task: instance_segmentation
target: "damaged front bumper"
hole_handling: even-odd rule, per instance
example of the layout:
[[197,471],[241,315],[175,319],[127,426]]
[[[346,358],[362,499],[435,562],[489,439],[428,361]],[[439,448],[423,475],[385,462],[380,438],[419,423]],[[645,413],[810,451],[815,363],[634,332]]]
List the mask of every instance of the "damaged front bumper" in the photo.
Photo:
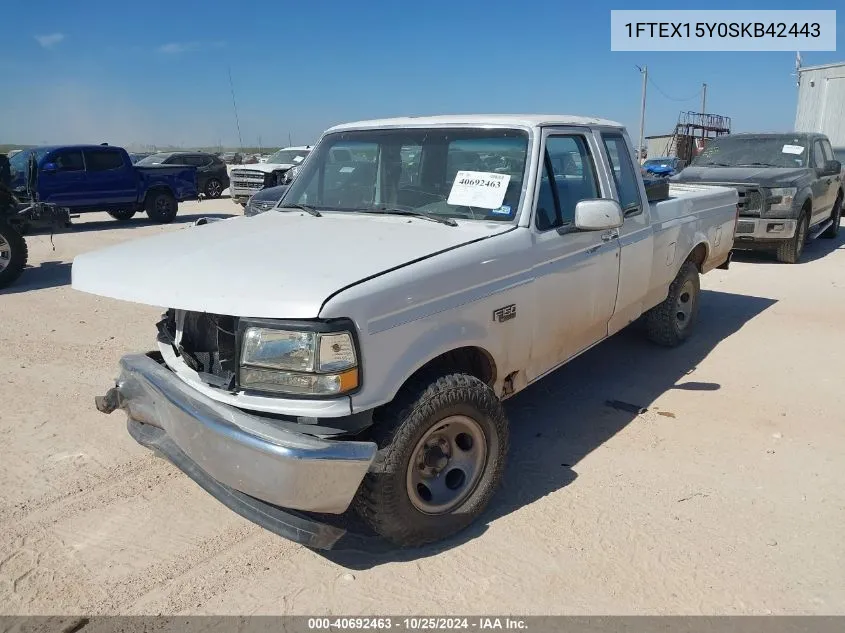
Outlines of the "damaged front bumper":
[[[273,420],[250,414],[228,405],[217,402],[187,385],[165,366],[147,355],[133,354],[121,358],[121,373],[115,387],[96,399],[97,409],[108,414],[120,407],[128,414],[130,433],[141,443],[160,450],[176,465],[229,507],[250,518],[208,488],[214,487],[235,498],[266,513],[269,508],[262,502],[283,508],[329,514],[340,514],[347,510],[376,454],[376,444],[368,442],[325,440],[274,425]],[[313,547],[325,547],[306,535],[296,537],[303,530],[296,515],[286,515],[293,525],[292,532],[283,535]]]

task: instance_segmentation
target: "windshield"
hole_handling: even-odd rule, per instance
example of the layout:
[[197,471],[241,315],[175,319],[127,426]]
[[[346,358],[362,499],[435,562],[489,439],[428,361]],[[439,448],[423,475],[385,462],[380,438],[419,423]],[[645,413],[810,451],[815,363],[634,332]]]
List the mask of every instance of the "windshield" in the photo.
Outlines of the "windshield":
[[136,164],[141,166],[148,165],[146,166],[153,165],[162,164],[172,154],[164,153],[156,153],[158,154],[153,154],[139,160]]
[[310,150],[280,150],[269,156],[266,162],[272,164],[297,164],[302,163],[307,155],[309,154]]
[[708,140],[705,150],[691,162],[693,166],[766,166],[786,168],[797,168],[807,166],[808,150],[805,139],[788,136],[764,137],[725,137]]
[[9,159],[10,169],[12,179],[15,180],[18,174],[22,174],[26,173],[30,157],[34,151],[35,154],[38,161],[47,153],[47,150],[41,149],[26,149],[16,154]]
[[314,155],[301,169],[282,202],[282,207],[299,204],[325,211],[395,212],[400,211],[435,215],[445,218],[461,218],[509,221],[515,217],[521,201],[528,146],[527,132],[509,129],[425,128],[411,129],[354,130],[326,135],[314,151]]
[[834,155],[834,159],[840,162],[843,168],[845,168],[845,148],[834,148],[833,151]]

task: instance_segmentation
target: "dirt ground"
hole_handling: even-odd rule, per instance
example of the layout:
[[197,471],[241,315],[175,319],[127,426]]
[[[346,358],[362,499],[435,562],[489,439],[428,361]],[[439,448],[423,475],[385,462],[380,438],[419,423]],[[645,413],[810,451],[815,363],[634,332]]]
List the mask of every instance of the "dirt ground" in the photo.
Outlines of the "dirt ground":
[[[168,463],[136,444],[126,432],[123,413],[105,416],[94,410],[93,399],[111,386],[121,354],[151,348],[158,309],[79,294],[69,287],[72,258],[77,254],[144,235],[184,229],[201,215],[240,213],[240,207],[224,200],[182,205],[177,223],[166,227],[149,224],[144,215],[122,225],[99,213],[81,217],[75,232],[59,235],[30,237],[30,266],[16,285],[0,293],[0,613],[7,614],[705,614],[845,614],[845,287],[845,237],[811,243],[801,265],[781,265],[764,256],[742,256],[727,270],[704,276],[700,318],[694,339],[675,351],[654,348],[635,329],[623,332],[508,402],[513,448],[504,486],[482,522],[446,545],[390,555],[321,555],[266,532],[229,511]],[[648,412],[639,416],[606,406],[611,399],[647,406]]]

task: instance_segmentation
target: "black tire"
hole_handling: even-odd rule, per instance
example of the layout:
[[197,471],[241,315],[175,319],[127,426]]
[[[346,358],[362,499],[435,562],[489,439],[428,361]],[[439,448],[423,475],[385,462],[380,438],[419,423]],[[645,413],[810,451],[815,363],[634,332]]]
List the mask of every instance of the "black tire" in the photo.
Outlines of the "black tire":
[[0,221],[0,289],[9,286],[20,276],[26,265],[28,257],[28,250],[26,242],[22,235],[13,227],[6,222]]
[[216,199],[221,197],[223,190],[222,182],[215,178],[210,178],[206,183],[204,188],[204,192],[208,198]]
[[777,247],[776,254],[777,260],[782,263],[795,264],[799,262],[806,243],[809,226],[809,211],[805,211],[799,219],[795,234],[792,239],[785,241]]
[[666,299],[646,313],[646,324],[648,337],[652,342],[665,347],[674,347],[685,341],[692,332],[697,317],[700,293],[700,282],[698,269],[694,262],[688,261],[684,263],[670,286],[668,295]]
[[[372,471],[366,475],[354,503],[357,512],[379,535],[402,547],[412,547],[444,539],[466,528],[486,507],[499,485],[504,470],[509,441],[508,422],[500,402],[490,387],[477,378],[466,374],[456,373],[448,375],[429,374],[404,387],[393,401],[379,411],[370,436],[379,449]],[[426,513],[418,509],[411,497],[411,478],[415,472],[410,463],[423,449],[418,445],[429,436],[451,425],[438,425],[448,418],[456,421],[460,417],[472,420],[484,434],[484,464],[463,491],[459,491],[454,507],[440,514]],[[433,479],[443,476],[442,482],[451,489],[449,478],[456,470],[445,471],[448,466],[441,466],[441,471]],[[419,470],[423,468],[422,462],[417,462]]]
[[107,213],[116,220],[121,222],[125,222],[131,219],[135,216],[136,212],[135,210],[123,209],[124,210],[110,211]]
[[178,210],[178,205],[173,195],[167,191],[153,191],[146,196],[145,207],[146,213],[151,220],[163,224],[171,223],[175,218]]
[[839,232],[841,220],[843,200],[843,198],[841,191],[838,195],[831,214],[832,225],[825,230],[821,235],[822,238],[833,239],[837,237]]

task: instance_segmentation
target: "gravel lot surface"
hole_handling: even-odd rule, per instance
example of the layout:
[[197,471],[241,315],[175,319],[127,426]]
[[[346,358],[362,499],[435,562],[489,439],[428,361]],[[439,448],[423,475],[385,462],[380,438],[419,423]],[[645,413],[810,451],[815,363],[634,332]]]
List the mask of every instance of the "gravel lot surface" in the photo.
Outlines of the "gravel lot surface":
[[[93,399],[111,386],[121,354],[151,348],[159,309],[80,294],[70,288],[71,261],[77,254],[145,235],[184,229],[199,216],[240,214],[240,207],[226,199],[181,205],[178,222],[166,227],[150,224],[142,214],[122,225],[103,214],[84,214],[74,232],[58,235],[29,237],[30,266],[15,286],[0,292],[0,613],[11,614],[490,614],[720,614],[809,613],[845,614],[845,238],[812,242],[801,265],[782,265],[765,256],[739,256],[730,269],[705,275],[698,329],[687,345],[673,351],[654,348],[634,328],[619,334],[508,402],[513,448],[505,484],[482,522],[446,545],[385,556],[318,554],[264,531],[229,511],[166,461],[156,458],[127,435],[123,413],[105,416],[94,410]],[[607,407],[607,399],[649,407],[639,416]]]

